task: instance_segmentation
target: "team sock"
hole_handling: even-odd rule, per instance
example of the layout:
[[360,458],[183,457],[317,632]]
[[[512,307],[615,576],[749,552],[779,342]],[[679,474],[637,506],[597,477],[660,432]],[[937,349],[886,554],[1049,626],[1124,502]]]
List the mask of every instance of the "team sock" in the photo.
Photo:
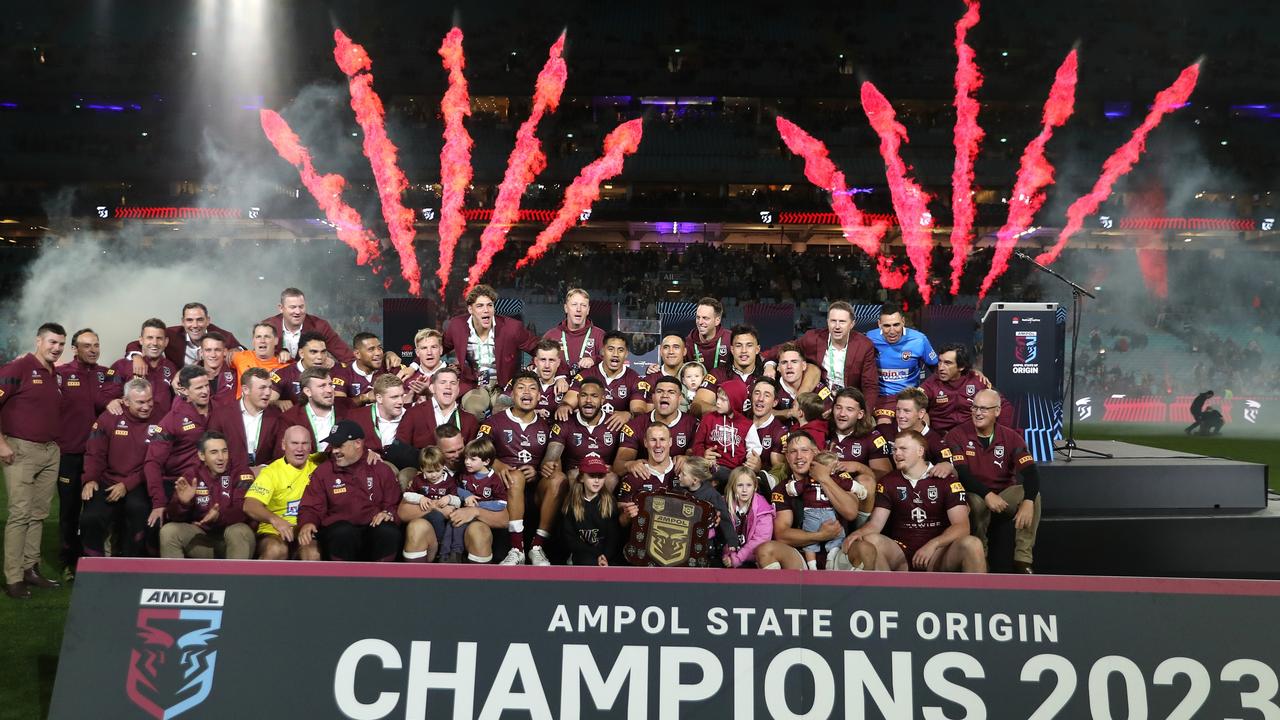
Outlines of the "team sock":
[[508,522],[508,528],[510,536],[510,543],[512,548],[524,552],[524,520],[517,520]]
[[468,553],[467,557],[470,562],[477,564],[488,564],[493,560],[492,555],[484,556],[479,556]]
[[533,547],[543,547],[544,545],[545,539],[549,537],[549,532],[543,528],[538,528],[533,539]]
[[782,565],[778,562],[772,562],[765,565],[761,569],[768,570],[776,570],[781,569]]

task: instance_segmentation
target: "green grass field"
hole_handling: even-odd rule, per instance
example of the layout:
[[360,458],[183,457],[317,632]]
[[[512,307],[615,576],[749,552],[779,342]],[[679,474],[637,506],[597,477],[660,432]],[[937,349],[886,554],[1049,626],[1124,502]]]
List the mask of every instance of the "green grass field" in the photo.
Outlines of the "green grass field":
[[[26,720],[47,716],[62,639],[62,631],[70,601],[71,590],[64,588],[50,591],[33,591],[33,600],[22,602],[0,596],[0,664],[5,676],[0,683],[0,720]],[[1273,470],[1280,466],[1280,443],[1264,437],[1234,436],[1229,432],[1225,437],[1191,437],[1169,432],[1168,426],[1090,425],[1077,428],[1077,439],[1120,440],[1157,447],[1266,464]],[[47,575],[56,578],[61,570],[48,563],[57,557],[56,521],[45,523],[44,543]],[[7,517],[4,487],[0,483],[0,521]],[[1270,472],[1271,487],[1280,491],[1280,477]],[[56,497],[51,516],[57,518]]]

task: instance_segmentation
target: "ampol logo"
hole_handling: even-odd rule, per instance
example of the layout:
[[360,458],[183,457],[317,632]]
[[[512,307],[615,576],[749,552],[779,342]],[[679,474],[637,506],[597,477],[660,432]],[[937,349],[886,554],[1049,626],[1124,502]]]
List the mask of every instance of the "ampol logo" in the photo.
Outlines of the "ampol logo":
[[225,602],[225,590],[142,589],[137,620],[138,644],[131,651],[125,690],[129,700],[155,720],[168,720],[196,707],[206,700],[212,690],[217,651],[211,646],[221,628],[222,608]]

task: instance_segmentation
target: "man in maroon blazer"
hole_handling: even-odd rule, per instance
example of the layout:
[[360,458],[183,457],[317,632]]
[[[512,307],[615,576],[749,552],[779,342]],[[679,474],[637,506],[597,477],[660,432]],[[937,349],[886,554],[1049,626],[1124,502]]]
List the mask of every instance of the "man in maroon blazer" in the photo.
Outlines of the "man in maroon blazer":
[[278,358],[284,363],[296,359],[299,339],[303,333],[314,332],[323,336],[328,350],[338,362],[349,364],[354,361],[354,354],[348,345],[341,339],[328,322],[321,318],[307,313],[305,297],[301,290],[292,287],[284,290],[281,294],[278,314],[263,320],[264,324],[271,325],[277,332],[279,343],[276,350]]
[[437,443],[436,429],[445,424],[455,425],[461,431],[464,444],[477,436],[479,423],[476,417],[462,408],[458,402],[459,390],[459,372],[453,365],[441,367],[434,375],[431,384],[431,397],[428,401],[412,406],[404,414],[397,427],[396,440],[419,450]]
[[[879,395],[879,372],[876,350],[868,338],[854,329],[854,315],[852,306],[843,300],[830,303],[827,316],[827,330],[810,330],[795,341],[807,360],[818,365],[822,371],[822,379],[834,393],[843,387],[855,387],[860,389],[868,400],[868,405],[873,408]],[[773,375],[780,348],[776,347],[763,353],[767,368],[766,374]]]
[[282,450],[281,441],[284,431],[288,426],[282,418],[282,413],[270,403],[272,385],[269,372],[262,368],[248,368],[239,379],[243,388],[241,400],[227,403],[213,403],[207,429],[225,436],[232,465],[251,468],[256,472],[279,457]]
[[[222,336],[227,350],[234,351],[244,347],[231,332],[212,324],[207,308],[203,303],[191,302],[183,306],[181,325],[166,327],[167,345],[165,349],[165,357],[178,368],[199,363],[199,353],[202,340],[208,332],[215,332]],[[146,370],[140,357],[141,346],[135,339],[126,348],[125,356],[134,360],[134,374],[138,376],[146,376]]]
[[520,351],[532,354],[540,338],[530,332],[516,319],[496,316],[497,292],[489,285],[478,285],[466,295],[468,312],[451,317],[443,330],[443,349],[445,353],[454,352],[460,371],[463,392],[480,385],[490,388],[503,388],[520,368]]

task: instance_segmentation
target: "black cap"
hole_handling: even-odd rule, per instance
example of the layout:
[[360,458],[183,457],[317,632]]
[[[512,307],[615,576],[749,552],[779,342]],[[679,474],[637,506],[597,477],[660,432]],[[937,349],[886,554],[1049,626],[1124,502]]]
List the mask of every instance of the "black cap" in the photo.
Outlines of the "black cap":
[[320,442],[325,443],[331,446],[336,445],[340,445],[350,440],[357,439],[364,439],[364,434],[362,429],[359,424],[351,420],[340,420],[334,426],[328,437],[320,440]]

